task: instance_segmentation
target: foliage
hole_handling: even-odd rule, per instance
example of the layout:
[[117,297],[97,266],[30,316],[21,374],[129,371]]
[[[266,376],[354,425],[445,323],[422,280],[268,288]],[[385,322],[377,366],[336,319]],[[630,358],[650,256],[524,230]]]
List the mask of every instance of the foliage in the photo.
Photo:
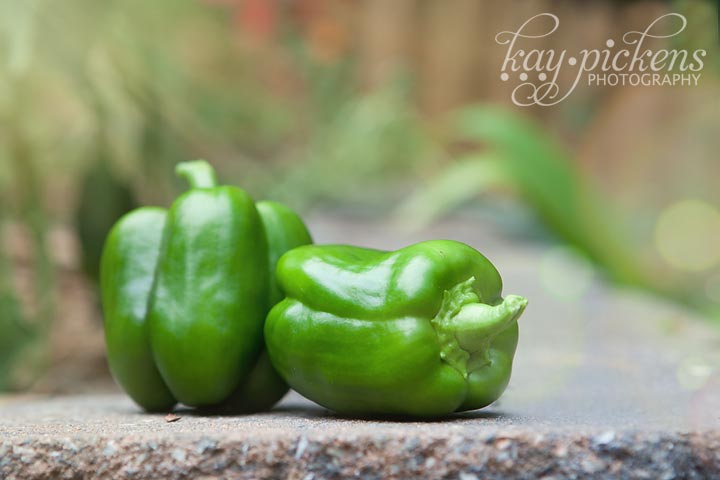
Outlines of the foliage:
[[482,106],[473,106],[462,109],[453,116],[448,129],[451,133],[449,141],[473,142],[475,150],[451,163],[425,187],[409,197],[398,209],[398,216],[415,218],[415,227],[426,224],[455,207],[479,195],[499,190],[512,190],[555,235],[557,239],[575,246],[604,271],[611,281],[647,290],[677,302],[691,306],[714,316],[718,312],[704,296],[697,294],[701,289],[650,263],[643,253],[644,247],[629,235],[629,229],[613,202],[599,191],[577,168],[566,153],[556,144],[548,133],[528,119],[501,108]]
[[173,163],[196,157],[212,159],[227,180],[238,182],[256,196],[287,200],[297,208],[317,201],[346,202],[379,198],[416,158],[422,158],[426,143],[421,124],[409,101],[407,85],[399,82],[377,92],[361,93],[352,81],[353,59],[345,55],[331,61],[314,57],[298,30],[285,24],[276,44],[256,46],[239,31],[225,7],[195,0],[112,0],[24,1],[0,0],[0,224],[27,225],[33,233],[35,286],[30,296],[42,307],[31,315],[19,304],[13,272],[13,252],[2,251],[6,268],[0,274],[1,390],[14,387],[8,376],[26,350],[44,344],[54,312],[53,294],[55,290],[53,266],[48,257],[48,233],[56,224],[75,224],[85,256],[83,264],[92,279],[104,236],[115,219],[135,203],[166,204],[179,189],[171,172]]

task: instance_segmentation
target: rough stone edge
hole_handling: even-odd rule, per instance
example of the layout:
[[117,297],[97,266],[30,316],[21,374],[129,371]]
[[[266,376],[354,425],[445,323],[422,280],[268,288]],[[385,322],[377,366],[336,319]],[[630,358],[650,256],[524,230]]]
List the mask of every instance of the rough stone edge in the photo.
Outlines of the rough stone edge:
[[430,438],[359,435],[328,436],[319,434],[242,439],[214,439],[208,436],[176,439],[138,439],[36,438],[14,443],[0,440],[0,479],[19,479],[130,478],[134,479],[215,477],[246,478],[275,477],[296,479],[340,478],[354,476],[365,478],[460,478],[464,479],[539,478],[638,478],[659,479],[682,478],[710,478],[720,473],[720,432],[676,433],[672,434],[607,431],[593,436],[515,433],[506,435],[496,433],[474,438],[463,435]]

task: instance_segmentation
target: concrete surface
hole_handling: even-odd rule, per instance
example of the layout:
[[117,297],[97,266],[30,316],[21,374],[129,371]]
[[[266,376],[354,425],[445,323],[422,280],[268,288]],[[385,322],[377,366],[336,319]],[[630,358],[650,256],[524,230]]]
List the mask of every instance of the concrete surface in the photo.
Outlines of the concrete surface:
[[180,419],[169,424],[162,415],[142,415],[123,397],[114,394],[39,400],[18,400],[4,406],[0,422],[4,437],[0,441],[0,478],[165,478],[209,476],[256,478],[267,476],[286,478],[337,478],[359,474],[366,478],[503,478],[508,475],[530,478],[604,477],[631,478],[709,478],[720,469],[720,432],[712,429],[690,431],[627,428],[619,424],[588,425],[565,422],[556,425],[546,419],[524,417],[508,407],[454,417],[443,421],[411,422],[342,419],[292,397],[273,412],[252,416],[220,418],[196,417],[179,411]]
[[581,262],[568,261],[562,250],[512,244],[465,222],[442,224],[420,236],[393,232],[384,224],[344,224],[337,219],[330,221],[317,220],[312,224],[316,240],[327,243],[340,241],[392,248],[424,238],[455,238],[476,246],[495,262],[505,279],[506,293],[518,293],[530,298],[530,305],[521,320],[521,337],[511,386],[498,403],[486,409],[441,420],[413,422],[390,419],[358,420],[339,417],[291,393],[273,412],[241,417],[202,417],[178,410],[179,420],[169,423],[163,415],[142,414],[120,393],[59,397],[0,397],[0,478],[256,478],[264,476],[304,479],[358,477],[369,478],[456,478],[464,480],[495,478],[720,478],[720,332],[714,327],[663,301],[607,288],[598,279],[598,275]]

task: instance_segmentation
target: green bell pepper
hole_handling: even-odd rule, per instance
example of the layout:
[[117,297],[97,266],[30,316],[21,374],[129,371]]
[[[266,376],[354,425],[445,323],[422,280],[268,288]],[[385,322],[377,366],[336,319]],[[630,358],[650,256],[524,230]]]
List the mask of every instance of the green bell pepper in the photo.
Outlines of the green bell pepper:
[[517,320],[528,302],[515,294],[501,298],[502,280],[496,269],[482,254],[462,243],[446,240],[419,243],[394,252],[388,252],[349,246],[300,246],[283,255],[278,264],[276,275],[286,298],[272,309],[265,324],[265,338],[271,361],[290,386],[304,396],[334,411],[352,415],[391,414],[415,416],[434,416],[484,407],[498,399],[508,384],[518,337]]
[[101,259],[100,278],[107,356],[110,370],[117,382],[136,403],[149,411],[162,411],[170,408],[177,402],[163,380],[154,362],[147,335],[146,315],[155,269],[159,255],[166,215],[165,209],[151,207],[141,207],[123,216],[112,228],[105,242]]
[[273,273],[278,257],[288,249],[312,241],[299,216],[286,207],[274,202],[255,203],[244,191],[230,186],[216,186],[214,171],[205,161],[179,163],[177,173],[189,179],[192,189],[175,200],[168,212],[158,208],[141,208],[126,215],[117,222],[106,239],[101,265],[101,285],[109,366],[117,381],[137,404],[149,411],[164,411],[178,402],[191,406],[221,408],[226,411],[262,410],[271,406],[287,392],[288,387],[274,370],[263,350],[263,323],[268,310],[279,296]]
[[[311,236],[300,217],[288,207],[278,202],[260,201],[256,206],[264,227],[269,249],[269,271],[271,276],[269,296],[269,305],[273,306],[283,298],[274,274],[277,263],[282,254],[298,246],[312,243]],[[264,346],[264,341],[261,342],[262,351],[249,374],[234,392],[221,404],[207,410],[211,413],[223,413],[254,412],[266,410],[279,401],[288,391],[289,387],[272,366]]]

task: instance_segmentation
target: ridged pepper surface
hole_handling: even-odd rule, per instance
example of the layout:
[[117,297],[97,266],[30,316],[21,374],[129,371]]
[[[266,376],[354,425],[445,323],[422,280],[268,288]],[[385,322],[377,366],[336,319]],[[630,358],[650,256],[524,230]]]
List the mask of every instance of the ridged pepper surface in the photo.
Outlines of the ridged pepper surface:
[[176,199],[168,211],[151,207],[140,208],[122,217],[112,229],[105,244],[101,265],[101,285],[108,359],[113,376],[135,402],[148,411],[168,410],[177,402],[196,407],[217,408],[227,411],[249,411],[269,408],[286,393],[288,387],[271,366],[263,347],[263,323],[268,310],[280,297],[273,274],[278,257],[288,249],[312,241],[299,217],[287,207],[274,202],[254,202],[247,193],[235,187],[216,185],[214,170],[204,161],[179,163],[176,173],[188,179],[192,188]]
[[515,294],[501,298],[502,280],[496,269],[482,254],[462,243],[445,239],[420,243],[392,252],[340,245],[309,245],[292,249],[280,259],[275,275],[287,297],[272,309],[265,324],[265,338],[272,363],[291,387],[306,397],[334,411],[354,415],[383,415],[434,416],[484,407],[499,398],[508,384],[518,337],[517,320],[528,302]]

